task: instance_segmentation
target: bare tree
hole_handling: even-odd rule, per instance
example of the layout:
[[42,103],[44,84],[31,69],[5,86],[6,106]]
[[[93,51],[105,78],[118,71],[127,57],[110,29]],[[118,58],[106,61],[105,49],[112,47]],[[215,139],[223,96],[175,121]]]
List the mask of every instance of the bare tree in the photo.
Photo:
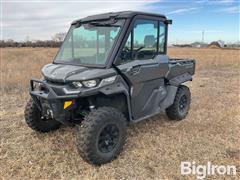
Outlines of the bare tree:
[[58,42],[62,42],[64,39],[66,35],[66,33],[62,32],[58,32],[60,33],[56,33],[52,38],[52,40]]

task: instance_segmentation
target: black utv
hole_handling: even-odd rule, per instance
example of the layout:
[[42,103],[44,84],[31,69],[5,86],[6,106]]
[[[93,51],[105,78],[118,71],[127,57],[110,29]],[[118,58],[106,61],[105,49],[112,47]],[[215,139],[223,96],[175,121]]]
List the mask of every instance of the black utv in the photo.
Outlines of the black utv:
[[78,150],[82,158],[90,163],[98,165],[109,162],[115,158],[121,151],[126,140],[127,132],[127,125],[130,123],[135,123],[165,111],[169,118],[175,120],[180,120],[184,119],[189,111],[191,96],[189,88],[181,83],[191,80],[195,70],[195,61],[184,59],[171,59],[166,55],[167,51],[167,40],[168,24],[172,23],[164,15],[128,11],[124,12],[109,13],[91,16],[77,20],[72,23],[63,43],[52,63],[43,67],[42,72],[43,77],[41,80],[33,79],[30,82],[30,90],[31,100],[26,104],[25,117],[28,126],[37,131],[42,132],[46,132],[57,129],[63,124],[77,127],[77,135],[76,142]]

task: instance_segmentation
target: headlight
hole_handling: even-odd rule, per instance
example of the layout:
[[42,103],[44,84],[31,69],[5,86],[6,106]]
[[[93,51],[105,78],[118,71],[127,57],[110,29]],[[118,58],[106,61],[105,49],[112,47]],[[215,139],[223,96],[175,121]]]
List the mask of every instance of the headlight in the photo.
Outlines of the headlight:
[[84,86],[89,87],[87,88],[95,87],[97,85],[97,81],[95,80],[87,80],[89,81],[84,81],[82,82]]
[[73,86],[77,88],[81,88],[82,86],[82,84],[80,82],[76,81],[77,82],[72,82]]
[[44,88],[43,87],[42,83],[36,82],[34,80],[33,85],[33,90],[36,91],[40,91]]
[[102,87],[104,85],[110,84],[114,82],[117,76],[115,76],[117,75],[113,76],[103,79],[101,83]]

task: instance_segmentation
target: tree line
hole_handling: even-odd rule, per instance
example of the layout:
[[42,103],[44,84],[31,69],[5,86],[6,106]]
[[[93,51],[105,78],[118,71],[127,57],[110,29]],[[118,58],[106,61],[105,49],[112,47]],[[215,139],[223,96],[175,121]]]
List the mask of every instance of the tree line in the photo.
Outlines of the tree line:
[[10,47],[34,47],[32,48],[39,47],[50,47],[54,48],[55,47],[59,47],[63,41],[66,34],[61,32],[54,35],[51,40],[36,40],[32,41],[28,40],[21,42],[15,41],[11,39],[5,40],[1,40],[0,42],[0,46],[1,48]]

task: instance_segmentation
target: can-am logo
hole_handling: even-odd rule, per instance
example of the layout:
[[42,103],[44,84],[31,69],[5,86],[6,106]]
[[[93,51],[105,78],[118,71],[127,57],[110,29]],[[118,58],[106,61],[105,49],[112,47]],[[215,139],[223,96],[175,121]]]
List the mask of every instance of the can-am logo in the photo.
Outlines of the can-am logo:
[[196,175],[196,178],[199,179],[203,179],[207,177],[208,176],[226,175],[230,175],[235,176],[237,171],[236,168],[236,166],[230,165],[225,166],[223,165],[214,165],[210,162],[206,162],[208,163],[205,165],[196,165],[196,162],[194,161],[192,162],[181,162],[181,175]]

